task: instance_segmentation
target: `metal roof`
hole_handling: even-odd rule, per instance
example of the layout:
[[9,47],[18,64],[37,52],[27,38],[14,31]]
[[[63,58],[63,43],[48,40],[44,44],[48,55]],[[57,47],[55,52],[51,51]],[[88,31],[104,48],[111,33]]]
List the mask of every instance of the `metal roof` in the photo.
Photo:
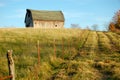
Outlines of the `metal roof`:
[[32,19],[35,20],[40,20],[47,21],[45,20],[50,21],[52,20],[53,21],[64,21],[64,16],[62,12],[63,11],[53,11],[41,10],[37,10],[27,9],[27,11],[30,11],[32,15]]

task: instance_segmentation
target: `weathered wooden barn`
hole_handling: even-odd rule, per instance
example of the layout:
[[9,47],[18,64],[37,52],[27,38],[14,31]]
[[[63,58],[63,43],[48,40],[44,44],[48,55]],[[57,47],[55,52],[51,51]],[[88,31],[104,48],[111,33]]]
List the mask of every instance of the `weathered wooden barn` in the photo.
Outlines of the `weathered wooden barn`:
[[40,10],[36,10],[26,9],[25,24],[26,27],[41,28],[63,28],[64,26],[64,20],[65,22],[64,16],[62,12],[63,11],[50,11]]

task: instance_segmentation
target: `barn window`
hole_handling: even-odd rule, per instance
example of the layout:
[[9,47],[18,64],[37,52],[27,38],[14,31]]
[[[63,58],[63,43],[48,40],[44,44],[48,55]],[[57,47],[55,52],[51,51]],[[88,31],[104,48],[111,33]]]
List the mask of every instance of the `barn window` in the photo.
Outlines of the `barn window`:
[[57,25],[54,26],[57,27]]
[[26,27],[29,27],[29,24],[26,24]]

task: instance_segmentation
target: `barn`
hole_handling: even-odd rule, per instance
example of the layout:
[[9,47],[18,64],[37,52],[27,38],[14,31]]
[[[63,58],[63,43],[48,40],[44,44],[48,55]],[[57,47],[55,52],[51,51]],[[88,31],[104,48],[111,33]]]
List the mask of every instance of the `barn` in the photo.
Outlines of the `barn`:
[[64,23],[65,21],[64,16],[62,12],[63,11],[52,11],[42,10],[38,10],[26,9],[25,24],[26,27],[41,28],[64,28]]

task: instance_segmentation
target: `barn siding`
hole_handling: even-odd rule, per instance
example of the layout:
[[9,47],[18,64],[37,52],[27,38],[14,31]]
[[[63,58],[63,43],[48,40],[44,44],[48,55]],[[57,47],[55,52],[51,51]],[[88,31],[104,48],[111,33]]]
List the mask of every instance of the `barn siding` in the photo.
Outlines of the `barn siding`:
[[64,22],[60,21],[37,21],[37,20],[33,22],[34,24],[34,28],[63,28],[64,26]]

